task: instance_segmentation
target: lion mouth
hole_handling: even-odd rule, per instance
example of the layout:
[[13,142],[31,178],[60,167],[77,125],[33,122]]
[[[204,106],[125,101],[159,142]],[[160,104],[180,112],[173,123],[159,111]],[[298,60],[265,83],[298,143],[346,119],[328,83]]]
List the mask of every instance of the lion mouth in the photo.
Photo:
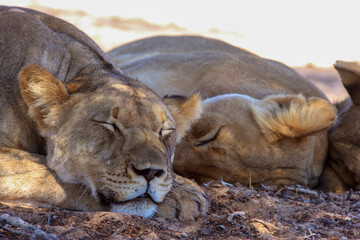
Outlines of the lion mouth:
[[144,193],[134,198],[128,200],[122,201],[116,201],[115,199],[107,197],[101,192],[97,192],[99,193],[97,194],[100,201],[103,205],[116,205],[123,204],[134,201],[143,200],[147,200],[151,201],[156,204],[157,204],[148,193]]
[[157,210],[158,203],[154,201],[150,194],[146,193],[143,193],[131,199],[126,200],[122,201],[116,201],[112,194],[106,195],[100,191],[97,194],[99,200],[101,204],[107,206],[111,212],[115,212],[142,216],[147,218],[154,216]]
[[145,194],[142,194],[135,198],[150,198],[151,200],[151,196],[147,193],[143,193]]

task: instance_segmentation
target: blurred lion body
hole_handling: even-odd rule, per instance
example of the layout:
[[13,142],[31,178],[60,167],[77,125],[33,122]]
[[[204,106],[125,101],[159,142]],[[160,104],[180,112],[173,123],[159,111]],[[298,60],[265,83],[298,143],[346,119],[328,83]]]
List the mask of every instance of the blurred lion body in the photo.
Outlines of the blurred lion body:
[[353,62],[337,61],[334,66],[340,76],[343,85],[349,94],[350,97],[336,104],[338,111],[338,120],[333,128],[329,132],[329,159],[326,164],[324,172],[321,178],[320,185],[327,191],[343,192],[351,190],[360,191],[360,123],[358,119],[360,119],[360,62]]
[[259,57],[251,53],[217,40],[191,36],[180,36],[178,37],[157,37],[140,40],[119,47],[109,52],[109,56],[116,62],[126,75],[137,78],[162,96],[169,95],[188,95],[199,89],[204,99],[202,116],[193,126],[177,147],[174,162],[174,171],[200,181],[222,178],[229,182],[238,181],[243,184],[262,182],[274,184],[300,184],[312,187],[316,185],[324,165],[328,147],[326,130],[332,126],[336,119],[336,110],[327,100],[323,93],[312,84],[301,77],[294,71],[281,63]]

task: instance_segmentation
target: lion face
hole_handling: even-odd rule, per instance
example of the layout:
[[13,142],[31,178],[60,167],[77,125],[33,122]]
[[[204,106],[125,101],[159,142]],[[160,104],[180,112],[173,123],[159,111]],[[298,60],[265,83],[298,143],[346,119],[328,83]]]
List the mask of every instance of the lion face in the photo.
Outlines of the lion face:
[[315,185],[321,169],[327,149],[319,146],[326,146],[326,134],[324,130],[332,126],[336,118],[336,110],[326,101],[319,98],[306,99],[300,95],[281,95],[269,97],[262,100],[257,100],[241,94],[229,94],[208,99],[203,102],[203,113],[199,121],[195,124],[177,147],[175,156],[174,167],[175,172],[180,172],[191,178],[204,182],[221,178],[230,182],[238,181],[244,184],[259,182],[277,184],[294,184]]
[[[137,83],[132,86],[107,76],[103,84],[94,91],[69,94],[63,84],[45,70],[35,66],[29,66],[22,71],[19,78],[21,91],[23,98],[29,107],[29,114],[37,122],[42,134],[47,141],[47,164],[63,181],[71,183],[81,183],[90,188],[93,196],[104,204],[112,206],[112,210],[146,216],[151,216],[156,210],[156,204],[162,202],[172,186],[172,161],[175,143],[180,136],[177,132],[177,120],[181,120],[181,126],[186,128],[185,119],[196,115],[188,116],[173,114],[156,94]],[[199,105],[199,96],[195,96],[191,101]],[[181,105],[168,107],[178,112]],[[187,107],[184,112],[195,110]]]

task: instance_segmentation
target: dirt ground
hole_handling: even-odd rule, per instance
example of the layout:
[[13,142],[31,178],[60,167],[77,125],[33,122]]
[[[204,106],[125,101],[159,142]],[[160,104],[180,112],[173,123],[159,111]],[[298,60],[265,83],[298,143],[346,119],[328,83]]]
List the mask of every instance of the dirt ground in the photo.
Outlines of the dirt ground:
[[[286,187],[282,186],[266,186],[262,185],[254,187],[244,186],[239,184],[229,185],[220,180],[203,186],[211,201],[211,207],[207,216],[199,219],[195,222],[183,223],[161,219],[147,219],[140,217],[115,213],[101,212],[94,213],[82,212],[74,212],[56,209],[36,209],[4,205],[0,205],[0,215],[5,214],[18,217],[49,234],[54,234],[42,238],[47,239],[54,235],[59,239],[188,239],[250,239],[254,238],[271,239],[351,239],[360,238],[360,192],[350,192],[343,194],[327,194],[297,186]],[[8,224],[0,228],[0,239],[31,239],[31,232]]]
[[[239,184],[229,185],[219,180],[202,186],[204,190],[208,195],[211,202],[211,207],[207,216],[199,219],[195,222],[182,223],[159,218],[149,219],[116,213],[102,212],[93,213],[68,211],[59,209],[37,209],[6,204],[0,204],[0,239],[142,239],[252,239],[256,238],[269,239],[349,239],[360,238],[360,192],[350,191],[344,194],[324,193],[299,186],[244,186]],[[331,100],[343,100],[347,95],[341,84],[335,71],[331,69],[321,69],[310,66],[295,68],[299,73],[313,82],[324,91]],[[3,219],[10,216],[16,223]]]

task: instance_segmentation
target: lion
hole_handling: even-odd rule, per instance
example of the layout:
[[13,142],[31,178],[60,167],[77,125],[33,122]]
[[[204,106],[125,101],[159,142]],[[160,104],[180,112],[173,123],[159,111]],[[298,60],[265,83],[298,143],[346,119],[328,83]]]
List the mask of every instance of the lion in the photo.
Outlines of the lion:
[[356,191],[360,191],[360,137],[359,133],[360,125],[358,119],[360,119],[360,110],[359,106],[360,102],[360,62],[353,62],[337,61],[334,66],[341,78],[342,82],[350,97],[336,104],[338,111],[338,119],[334,127],[329,132],[329,159],[326,164],[324,172],[321,178],[320,185],[324,187],[327,191],[333,191],[341,193],[349,190],[350,188]]
[[221,178],[228,183],[239,182],[246,185],[255,183],[292,185],[297,184],[313,187],[317,184],[325,162],[328,148],[327,131],[336,121],[336,109],[319,89],[284,64],[272,60],[264,59],[245,50],[237,48],[219,40],[196,36],[160,36],[136,41],[111,50],[108,54],[129,77],[137,78],[162,96],[173,95],[187,96],[199,89],[204,98],[203,105],[203,112],[199,120],[192,125],[191,129],[176,147],[174,166],[174,171],[202,183]]
[[192,122],[199,118],[201,110],[201,97],[196,93],[185,99],[167,99],[163,100],[145,85],[134,79],[125,76],[96,44],[82,32],[72,25],[54,17],[34,10],[16,7],[0,6],[0,79],[1,83],[0,136],[0,200],[32,204],[34,206],[54,206],[67,209],[86,211],[111,211],[150,217],[154,215],[182,220],[192,220],[205,214],[208,206],[207,197],[195,182],[173,174],[172,163],[176,144],[186,132]]

